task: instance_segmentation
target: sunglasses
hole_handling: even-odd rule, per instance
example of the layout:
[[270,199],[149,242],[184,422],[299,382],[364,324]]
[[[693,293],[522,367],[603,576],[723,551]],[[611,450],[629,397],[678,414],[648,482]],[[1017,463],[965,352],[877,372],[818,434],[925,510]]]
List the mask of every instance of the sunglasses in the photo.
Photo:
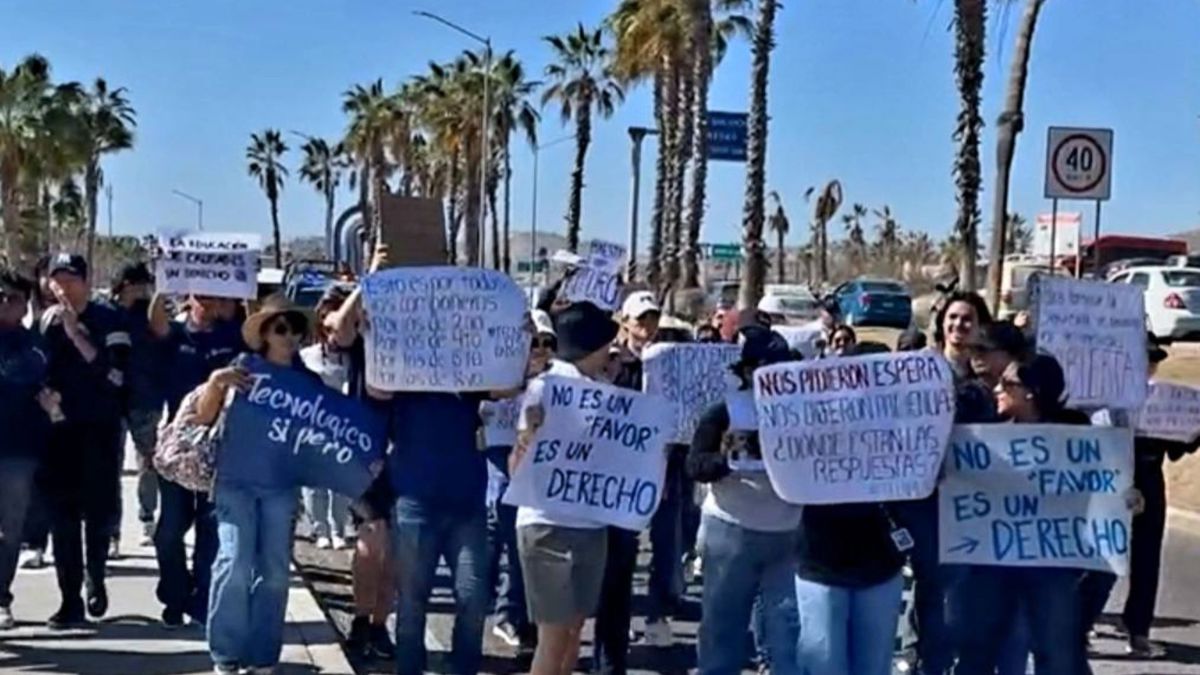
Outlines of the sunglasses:
[[552,350],[556,349],[556,339],[548,337],[541,338],[539,337],[534,337],[531,343],[532,349],[541,349]]
[[289,318],[282,318],[273,322],[266,330],[270,333],[279,336],[303,335],[304,331],[303,327],[299,325],[294,321]]

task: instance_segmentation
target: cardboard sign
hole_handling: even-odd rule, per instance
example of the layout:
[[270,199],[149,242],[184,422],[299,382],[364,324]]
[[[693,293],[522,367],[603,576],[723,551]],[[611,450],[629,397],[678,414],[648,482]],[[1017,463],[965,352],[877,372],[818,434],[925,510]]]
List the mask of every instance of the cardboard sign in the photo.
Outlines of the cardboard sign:
[[566,279],[562,288],[562,293],[567,300],[573,302],[588,301],[605,310],[614,311],[619,307],[622,287],[619,275],[622,262],[625,256],[625,248],[618,244],[600,241],[591,241],[587,252],[581,259],[578,266]]
[[776,492],[786,501],[799,504],[824,504],[922,499],[932,494],[953,424],[955,401],[952,373],[948,361],[932,351],[836,358],[782,364],[759,369],[754,373],[755,397],[763,459]]
[[386,419],[362,403],[325,386],[319,379],[293,369],[276,366],[255,355],[242,361],[254,380],[249,392],[238,392],[229,405],[225,420],[225,434],[218,454],[217,469],[218,480],[265,487],[305,486],[329,489],[355,499],[361,497],[374,479],[368,468],[374,462],[383,459],[386,446]]
[[1131,514],[1125,501],[1133,485],[1132,430],[1083,426],[996,424],[956,426],[947,458],[945,476],[939,488],[940,562],[1028,567],[1058,567],[1098,570],[1124,575],[1128,568]]
[[157,242],[160,257],[156,260],[156,290],[161,293],[182,296],[194,295],[241,299],[257,298],[257,274],[262,242],[258,235],[203,232],[159,233]]
[[364,278],[362,285],[369,329],[366,334],[367,384],[384,391],[440,391],[444,392],[495,391],[515,388],[522,383],[531,340],[525,324],[527,308],[524,294],[511,278],[495,270],[453,267],[389,269]]
[[700,417],[712,405],[723,400],[733,377],[728,367],[740,358],[741,348],[730,344],[654,344],[643,353],[644,378],[642,387],[646,393],[659,396],[669,402],[673,409],[674,428],[667,440],[671,443],[690,444]]
[[1200,436],[1200,389],[1180,384],[1150,381],[1147,398],[1137,418],[1136,430],[1138,436],[1171,440],[1190,444]]
[[442,265],[449,262],[444,219],[444,206],[441,199],[399,196],[388,192],[383,197],[382,224],[382,242],[389,247],[388,267],[400,267]]
[[541,381],[540,405],[543,409],[543,422],[515,473],[503,500],[506,504],[533,507],[565,518],[582,519],[637,531],[646,529],[661,499],[666,466],[665,444],[670,430],[660,423],[666,416],[663,402],[655,397],[586,380],[546,375]]
[[1132,410],[1139,409],[1146,397],[1147,356],[1143,289],[1139,286],[1080,280],[1039,274],[1035,276],[1032,286],[1037,348],[1057,358],[1065,372],[1070,406],[1077,408],[1109,407]]
[[498,447],[506,447],[510,448],[515,445],[517,436],[517,425],[520,409],[520,397],[498,401],[486,401],[481,404],[480,415],[483,422],[483,430],[485,447],[489,448]]

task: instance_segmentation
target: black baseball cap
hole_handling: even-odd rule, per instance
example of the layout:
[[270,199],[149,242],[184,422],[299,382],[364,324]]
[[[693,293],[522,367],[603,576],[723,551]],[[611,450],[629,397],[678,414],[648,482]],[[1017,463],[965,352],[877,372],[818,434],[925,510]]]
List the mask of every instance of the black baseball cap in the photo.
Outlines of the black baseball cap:
[[51,276],[58,273],[68,273],[84,279],[88,279],[88,264],[85,258],[80,255],[63,252],[52,257],[49,264],[48,275]]

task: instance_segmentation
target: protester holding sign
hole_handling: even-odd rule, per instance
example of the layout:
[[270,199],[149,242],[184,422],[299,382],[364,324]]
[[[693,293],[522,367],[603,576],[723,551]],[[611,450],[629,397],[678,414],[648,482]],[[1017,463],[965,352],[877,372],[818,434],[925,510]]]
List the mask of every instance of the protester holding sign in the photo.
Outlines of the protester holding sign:
[[727,393],[725,401],[709,408],[699,422],[686,464],[690,477],[711,487],[702,506],[701,558],[704,566],[703,615],[698,638],[700,674],[739,674],[745,662],[745,637],[756,598],[761,594],[765,628],[763,640],[773,673],[799,673],[796,658],[796,625],[794,579],[795,531],[800,522],[801,508],[784,502],[774,490],[762,466],[751,380],[755,368],[791,360],[791,351],[783,337],[760,325],[741,329],[743,341],[740,360],[731,368],[739,381],[739,390]]
[[[525,581],[530,619],[538,626],[538,642],[531,670],[536,675],[568,675],[575,670],[583,625],[597,608],[604,580],[608,531],[602,522],[585,518],[557,516],[530,506],[521,506],[517,513],[518,547]],[[562,310],[556,317],[558,344],[557,357],[544,374],[529,384],[523,404],[518,441],[511,464],[516,472],[527,469],[523,464],[537,459],[540,447],[528,452],[545,417],[544,391],[546,378],[551,376],[586,382],[597,382],[609,361],[609,347],[616,335],[619,327],[592,303],[576,303]]]
[[[1065,567],[1005,567],[986,565],[969,566],[954,598],[955,611],[969,629],[960,633],[959,661],[955,675],[993,675],[1004,643],[1017,619],[1018,607],[1023,608],[1029,624],[1030,638],[1037,674],[1082,675],[1089,672],[1084,638],[1083,612],[1079,591],[1082,570]],[[1065,408],[1066,384],[1062,368],[1052,356],[1038,354],[1026,363],[1013,363],[1005,372],[995,392],[998,412],[1003,418],[1018,424],[1088,424],[1087,416]],[[1013,462],[1035,462],[1034,453],[1049,451],[1032,446],[1028,457],[1013,455]],[[1014,445],[1010,452],[1017,453],[1021,448]]]
[[[248,478],[229,468],[232,463],[244,464],[252,458],[234,457],[223,447],[218,454],[213,498],[219,544],[213,567],[207,631],[209,649],[218,675],[236,673],[245,668],[272,669],[280,657],[288,590],[290,557],[297,492],[289,477],[277,471]],[[268,299],[259,310],[247,318],[241,333],[245,344],[268,363],[280,368],[304,368],[299,359],[299,345],[312,332],[309,315],[277,297]],[[248,393],[255,382],[245,368],[235,366],[215,371],[202,390],[197,408],[198,424],[215,423],[232,389]],[[226,441],[248,431],[231,422],[223,431]]]
[[[207,623],[211,571],[217,548],[217,526],[210,494],[193,491],[159,476],[160,513],[154,536],[155,555],[160,570],[156,595],[164,607],[161,617],[165,627],[176,628],[183,627],[185,615],[202,625]],[[170,375],[164,381],[164,394],[169,421],[175,417],[185,396],[208,380],[213,373],[226,367],[244,348],[240,322],[221,318],[232,313],[233,300],[207,297],[191,297],[183,321],[171,321],[167,314],[165,294],[155,294],[149,307],[149,329],[163,357],[161,368]],[[190,571],[185,536],[194,528]]]
[[[529,620],[525,596],[524,578],[517,553],[517,507],[502,502],[509,480],[510,456],[516,441],[521,401],[519,397],[498,401],[485,401],[481,407],[488,464],[488,485],[487,496],[488,514],[489,588],[496,590],[494,635],[509,646],[530,652],[536,644],[536,629]],[[535,378],[547,370],[557,348],[557,337],[550,315],[540,310],[531,312],[536,332],[533,338],[526,373],[528,378]]]

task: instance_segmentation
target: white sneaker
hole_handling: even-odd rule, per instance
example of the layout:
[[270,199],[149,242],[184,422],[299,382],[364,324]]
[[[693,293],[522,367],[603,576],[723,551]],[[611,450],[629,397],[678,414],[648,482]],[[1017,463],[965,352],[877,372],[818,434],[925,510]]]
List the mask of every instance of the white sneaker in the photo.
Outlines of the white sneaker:
[[657,621],[647,622],[645,627],[644,640],[647,645],[657,647],[669,647],[673,645],[673,635],[671,623],[669,619],[662,619]]
[[336,550],[346,550],[350,548],[350,546],[347,541],[344,537],[335,535],[331,539],[332,548]]
[[10,607],[0,607],[0,630],[5,630],[12,629],[15,625],[15,621],[12,613]]
[[214,669],[213,671],[215,675],[238,675],[243,672],[243,670],[233,666],[214,665]]
[[327,550],[331,549],[333,545],[331,539],[325,536],[320,536],[322,537],[318,537],[315,544],[316,548],[323,550]]
[[108,560],[118,560],[121,558],[120,543],[119,539],[113,538],[110,543],[108,555]]
[[148,522],[142,524],[142,535],[139,544],[142,547],[150,547],[154,546],[155,522]]
[[20,569],[33,570],[43,569],[48,566],[44,550],[34,549],[29,555],[20,565]]

